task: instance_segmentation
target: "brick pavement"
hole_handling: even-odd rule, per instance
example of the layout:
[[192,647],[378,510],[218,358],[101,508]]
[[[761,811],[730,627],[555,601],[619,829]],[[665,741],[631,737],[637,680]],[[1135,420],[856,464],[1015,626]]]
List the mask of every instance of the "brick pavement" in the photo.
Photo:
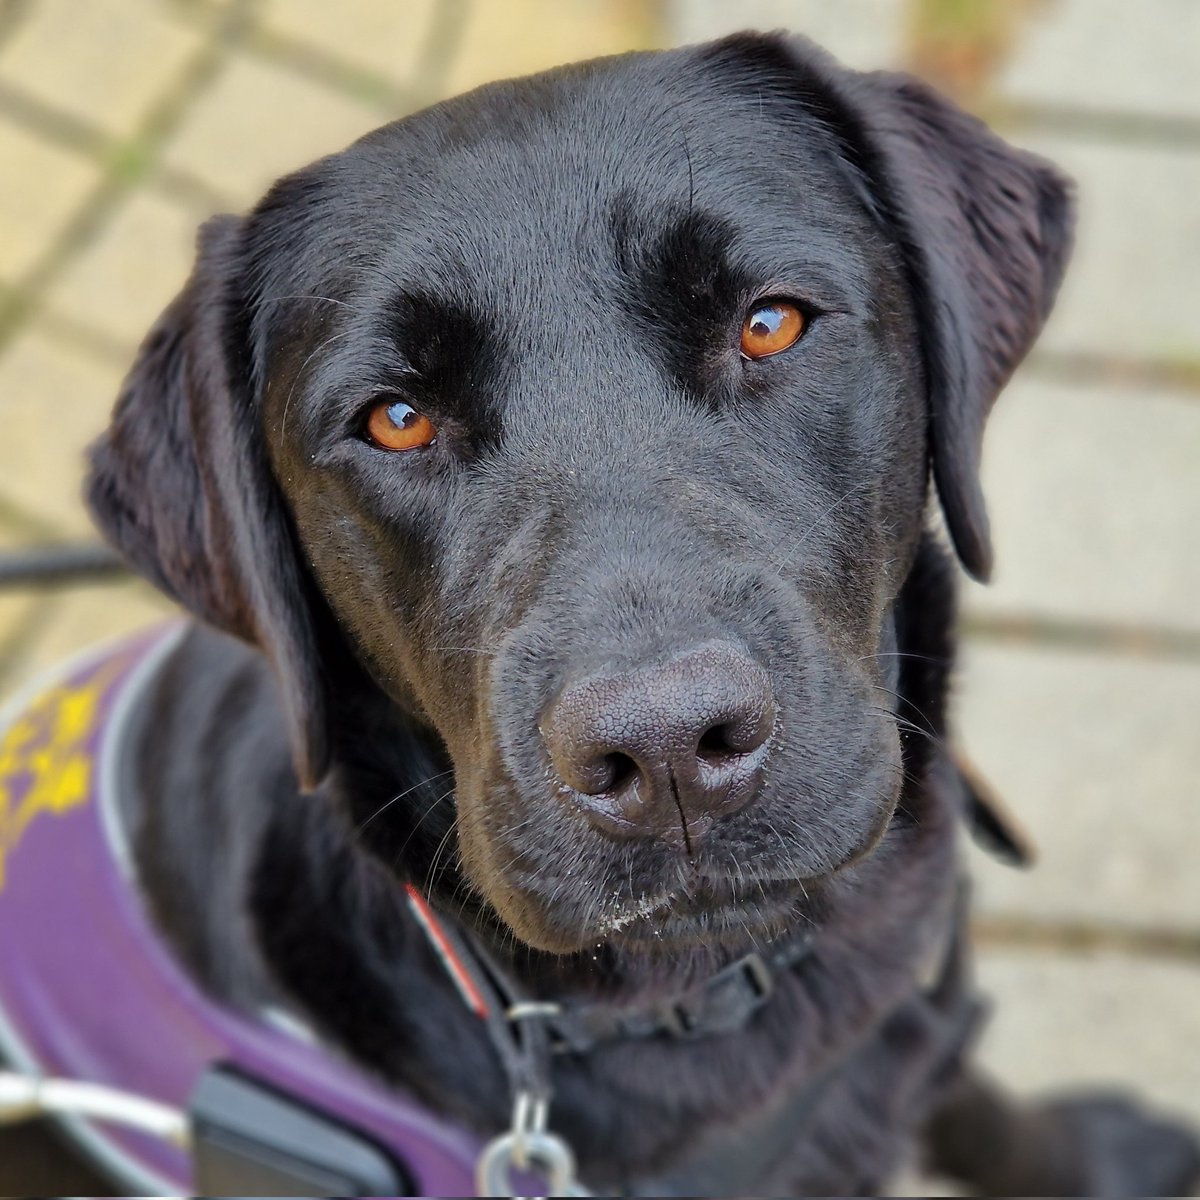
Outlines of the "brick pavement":
[[[1042,846],[1040,868],[1023,876],[978,859],[982,976],[1001,1001],[984,1053],[1015,1084],[1046,1088],[1084,1077],[1125,1080],[1200,1117],[1200,890],[1196,872],[1197,714],[1200,710],[1200,487],[1200,329],[1193,304],[1200,243],[1200,4],[1187,0],[784,0],[345,0],[10,0],[0,7],[0,549],[87,532],[77,496],[81,447],[100,429],[139,335],[186,274],[194,227],[208,212],[247,205],[275,175],[338,146],[381,121],[480,81],[605,52],[697,39],[745,26],[804,29],[855,67],[920,65],[1018,141],[1056,158],[1081,181],[1082,211],[1077,259],[1044,342],[996,411],[985,467],[997,538],[998,582],[966,593],[970,632],[960,686],[961,738]],[[0,691],[90,640],[134,627],[167,608],[146,586],[129,583],[43,597],[0,594]]]

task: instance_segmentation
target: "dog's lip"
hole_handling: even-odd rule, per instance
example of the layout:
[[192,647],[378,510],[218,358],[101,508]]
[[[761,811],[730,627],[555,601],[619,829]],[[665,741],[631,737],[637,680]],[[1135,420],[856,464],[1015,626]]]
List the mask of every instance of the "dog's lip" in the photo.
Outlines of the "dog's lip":
[[[798,879],[756,882],[743,890],[729,885],[716,890],[709,886],[668,892],[654,903],[642,901],[633,912],[627,909],[616,920],[604,923],[593,932],[596,940],[664,941],[693,940],[721,927],[750,933],[776,927],[782,917],[795,915],[797,901],[807,896],[806,881]],[[701,885],[711,885],[713,881],[703,880]]]
[[596,932],[602,938],[623,930],[638,921],[648,921],[663,910],[668,910],[678,896],[678,889],[664,889],[658,893],[654,893],[623,904],[610,915],[602,918]]

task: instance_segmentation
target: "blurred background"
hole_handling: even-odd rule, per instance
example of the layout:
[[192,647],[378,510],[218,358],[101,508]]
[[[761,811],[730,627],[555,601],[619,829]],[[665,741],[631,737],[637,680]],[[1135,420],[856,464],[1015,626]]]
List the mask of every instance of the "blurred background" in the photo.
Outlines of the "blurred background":
[[[976,859],[981,980],[998,1002],[983,1054],[1009,1082],[1032,1091],[1083,1080],[1123,1081],[1200,1121],[1200,288],[1200,0],[484,0],[0,0],[0,550],[90,536],[78,496],[83,446],[101,429],[138,340],[188,272],[195,226],[211,212],[246,208],[274,178],[392,118],[483,81],[595,55],[676,44],[750,27],[805,31],[852,66],[918,70],[1015,140],[1057,161],[1078,180],[1081,204],[1077,253],[1058,308],[1039,347],[997,407],[986,447],[986,477],[997,541],[996,585],[966,591],[967,633],[957,706],[962,744],[1039,846],[1039,864],[1027,874]],[[78,648],[161,617],[169,607],[143,584],[124,581],[80,590],[0,592],[0,696]]]

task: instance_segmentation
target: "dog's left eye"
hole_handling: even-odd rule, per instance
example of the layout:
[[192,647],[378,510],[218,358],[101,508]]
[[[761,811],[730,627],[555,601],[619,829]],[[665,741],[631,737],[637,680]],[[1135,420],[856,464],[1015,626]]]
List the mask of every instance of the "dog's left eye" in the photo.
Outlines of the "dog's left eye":
[[366,424],[366,433],[370,441],[379,448],[390,451],[406,451],[428,446],[434,441],[437,431],[432,422],[405,402],[392,399],[375,404],[369,412]]
[[741,332],[740,350],[743,356],[749,359],[758,359],[780,353],[795,344],[806,330],[806,317],[795,304],[785,300],[773,300],[756,306],[746,317]]

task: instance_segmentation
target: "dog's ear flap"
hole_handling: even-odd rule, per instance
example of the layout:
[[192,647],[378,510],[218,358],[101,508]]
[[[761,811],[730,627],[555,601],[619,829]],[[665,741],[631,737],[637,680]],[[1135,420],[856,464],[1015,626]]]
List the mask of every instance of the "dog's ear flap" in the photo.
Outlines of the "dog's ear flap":
[[267,460],[253,413],[249,358],[241,336],[240,247],[243,224],[238,218],[220,216],[201,229],[196,265],[189,280],[149,333],[122,388],[109,428],[92,447],[85,497],[97,525],[134,566],[203,621],[259,646],[272,664],[280,684],[301,786],[315,788],[328,769],[327,711],[313,621],[287,512]]
[[805,105],[832,131],[853,174],[865,183],[869,202],[898,235],[917,301],[929,391],[933,472],[948,527],[961,561],[972,576],[985,581],[993,565],[988,523],[979,477],[983,427],[996,397],[1037,336],[1052,306],[1070,252],[1073,217],[1072,186],[1050,163],[1007,144],[985,126],[912,76],[884,73],[861,74],[844,69],[803,38],[789,38],[786,43]]
[[934,476],[951,537],[967,571],[983,581],[991,574],[992,552],[979,472],[984,424],[993,402],[1038,335],[1055,299],[1072,243],[1073,205],[1070,184],[1050,163],[1008,145],[978,121],[912,77],[881,74],[861,77],[859,109],[870,129],[886,208],[899,230],[920,303],[918,319],[924,331],[931,410],[931,438]]

